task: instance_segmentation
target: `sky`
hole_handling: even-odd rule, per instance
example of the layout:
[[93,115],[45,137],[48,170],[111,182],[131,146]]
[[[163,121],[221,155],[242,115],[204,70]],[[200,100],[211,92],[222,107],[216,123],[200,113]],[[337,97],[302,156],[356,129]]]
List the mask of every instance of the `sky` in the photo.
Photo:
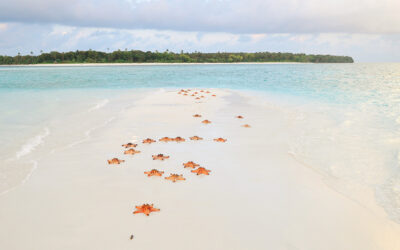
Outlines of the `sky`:
[[168,51],[235,52],[253,52],[262,51],[346,55],[351,56],[358,62],[400,62],[400,0],[67,0],[0,0],[0,54],[5,55],[27,54],[54,51],[95,50],[108,51],[130,49]]

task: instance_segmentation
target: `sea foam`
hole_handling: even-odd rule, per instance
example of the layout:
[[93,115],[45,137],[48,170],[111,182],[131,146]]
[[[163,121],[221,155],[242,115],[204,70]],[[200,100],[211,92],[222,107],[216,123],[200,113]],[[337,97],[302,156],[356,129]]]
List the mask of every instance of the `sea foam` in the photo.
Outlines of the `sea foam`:
[[94,106],[89,109],[88,108],[88,112],[90,112],[94,111],[103,107],[109,103],[109,100],[107,99],[105,99],[101,101]]
[[16,158],[19,159],[24,156],[32,152],[33,150],[44,142],[44,138],[46,138],[49,134],[50,136],[50,130],[46,127],[45,127],[43,132],[35,136],[26,142],[16,154]]

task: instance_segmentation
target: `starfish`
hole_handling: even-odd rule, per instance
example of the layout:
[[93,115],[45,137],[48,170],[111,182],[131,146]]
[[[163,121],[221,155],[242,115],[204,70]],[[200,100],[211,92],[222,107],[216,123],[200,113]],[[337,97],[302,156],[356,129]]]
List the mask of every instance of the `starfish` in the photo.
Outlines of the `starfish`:
[[242,125],[242,127],[248,128],[252,127],[248,124],[244,124],[246,125]]
[[197,100],[198,100],[201,98],[199,97],[194,98]]
[[159,141],[170,142],[168,141],[172,141],[175,139],[167,137],[162,137],[164,138],[159,139]]
[[202,140],[204,139],[198,136],[194,136],[189,138],[191,139],[189,140]]
[[210,93],[210,91],[206,91],[206,93]]
[[202,123],[207,124],[211,123],[211,121],[207,120],[203,120]]
[[179,137],[177,137],[171,140],[178,142],[183,142],[186,140],[184,138],[177,136]]
[[114,159],[108,160],[108,164],[119,164],[123,162],[125,162],[125,160],[121,160],[117,158],[112,158]]
[[211,172],[211,170],[208,170],[202,167],[197,168],[199,169],[193,170],[190,172],[197,173],[197,175],[203,174],[205,175],[209,175],[209,172]]
[[128,143],[126,144],[121,145],[126,148],[130,148],[138,146],[136,145],[138,144]]
[[194,94],[198,94],[198,92],[194,92]]
[[184,96],[187,96],[187,93],[185,93]]
[[190,95],[194,97],[196,95],[194,94]]
[[149,205],[151,204],[144,204],[141,206],[136,206],[136,211],[132,212],[134,213],[132,214],[143,213],[147,216],[152,212],[157,212],[161,210],[153,207],[155,206],[153,204]]
[[214,141],[219,142],[225,142],[228,140],[223,138],[219,137],[221,138],[218,138],[214,139]]
[[129,154],[133,155],[141,152],[142,151],[138,151],[134,149],[130,149],[125,151],[124,150],[124,154]]
[[194,161],[190,161],[186,163],[183,163],[185,169],[186,168],[193,168],[193,169],[199,166],[200,166],[200,165],[193,162]]
[[155,160],[160,160],[164,161],[164,159],[168,159],[169,157],[170,156],[166,156],[162,154],[157,154],[159,155],[152,155],[154,161]]
[[186,180],[183,176],[183,175],[174,174],[170,174],[170,175],[169,177],[165,177],[165,179],[170,180],[173,182],[175,182],[179,180]]
[[214,94],[211,96],[216,97],[216,95]]
[[241,119],[243,119],[243,116],[239,115],[240,116],[236,116],[236,118]]
[[200,92],[205,92],[202,90],[200,90]]
[[161,175],[165,172],[161,171],[158,171],[157,169],[153,169],[150,171],[149,171],[143,173],[148,175],[148,177],[153,176],[163,176]]
[[200,114],[196,114],[192,116],[194,117],[198,118],[196,117],[201,117],[201,115]]
[[143,141],[142,143],[146,144],[144,143],[146,143],[150,144],[156,142],[155,140],[148,138],[144,140]]
[[204,96],[200,96],[200,98],[206,98]]

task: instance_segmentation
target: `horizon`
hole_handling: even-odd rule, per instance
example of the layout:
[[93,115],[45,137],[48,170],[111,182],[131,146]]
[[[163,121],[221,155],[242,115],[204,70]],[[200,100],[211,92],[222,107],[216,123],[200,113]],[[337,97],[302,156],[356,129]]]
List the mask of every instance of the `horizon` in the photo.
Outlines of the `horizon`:
[[85,51],[90,49],[104,52],[120,50],[164,51],[168,50],[175,53],[200,51],[204,53],[214,53],[224,51],[231,53],[275,52],[349,56],[356,62],[400,62],[400,24],[400,16],[396,15],[400,7],[400,2],[394,0],[372,1],[367,2],[360,0],[327,2],[319,0],[293,1],[253,0],[249,1],[233,0],[194,0],[190,1],[176,0],[119,0],[115,1],[99,0],[82,1],[78,0],[67,2],[59,0],[39,0],[32,2],[17,0],[12,2],[0,1],[0,54],[9,56],[22,55],[29,55],[31,51],[37,56],[41,50],[45,52],[56,51],[63,52],[80,50]]

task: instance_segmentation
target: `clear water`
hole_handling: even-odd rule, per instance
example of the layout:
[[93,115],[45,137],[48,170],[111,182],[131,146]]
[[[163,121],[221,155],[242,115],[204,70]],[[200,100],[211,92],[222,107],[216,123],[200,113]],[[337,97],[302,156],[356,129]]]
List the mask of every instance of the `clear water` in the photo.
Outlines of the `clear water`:
[[[56,150],[58,145],[71,145],[87,138],[92,130],[107,124],[112,118],[109,114],[116,111],[124,93],[138,92],[150,88],[184,88],[188,87],[221,88],[256,91],[264,94],[269,101],[274,100],[285,108],[289,125],[293,124],[290,152],[295,158],[330,177],[339,180],[346,188],[340,191],[355,190],[361,186],[371,188],[377,201],[394,221],[400,222],[400,64],[259,64],[247,65],[186,65],[140,66],[54,67],[0,67],[0,193],[5,192],[27,178],[45,152]],[[65,135],[61,141],[59,134]]]

